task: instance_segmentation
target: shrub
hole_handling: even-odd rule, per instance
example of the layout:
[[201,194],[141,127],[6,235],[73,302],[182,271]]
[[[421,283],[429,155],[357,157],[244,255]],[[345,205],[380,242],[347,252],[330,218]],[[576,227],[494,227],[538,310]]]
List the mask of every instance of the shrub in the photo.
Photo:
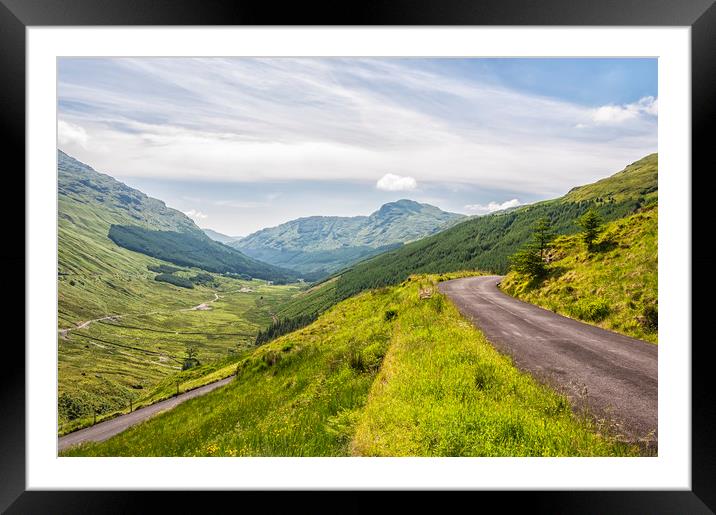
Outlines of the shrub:
[[194,358],[186,358],[183,363],[182,368],[182,370],[187,370],[191,368],[193,368],[200,365],[200,363],[198,359]]
[[348,358],[349,366],[354,370],[358,372],[362,372],[366,370],[366,364],[363,356],[361,352],[355,348],[351,348],[349,352]]
[[484,390],[489,388],[496,380],[497,371],[494,365],[490,363],[478,363],[475,373],[475,385],[478,390]]
[[391,321],[397,317],[398,316],[398,312],[394,309],[390,309],[385,312],[384,316],[384,320],[387,321]]
[[363,370],[377,371],[381,366],[386,350],[386,346],[379,342],[378,343],[374,343],[364,348],[360,355],[360,361],[362,361]]
[[282,358],[281,352],[274,350],[270,350],[262,355],[262,359],[264,363],[268,366],[273,366],[277,364]]
[[610,307],[606,300],[602,299],[595,299],[591,300],[583,299],[572,305],[570,311],[572,315],[580,319],[590,321],[601,321],[609,315],[610,311]]
[[640,321],[642,325],[646,328],[650,330],[657,330],[658,326],[658,308],[656,304],[650,304],[645,306],[643,310],[642,317],[640,317]]
[[443,295],[434,295],[430,298],[429,302],[433,309],[438,313],[442,313],[445,306],[445,299]]
[[92,408],[86,400],[80,399],[65,392],[63,392],[58,399],[58,411],[69,420],[73,420],[85,416],[92,414]]

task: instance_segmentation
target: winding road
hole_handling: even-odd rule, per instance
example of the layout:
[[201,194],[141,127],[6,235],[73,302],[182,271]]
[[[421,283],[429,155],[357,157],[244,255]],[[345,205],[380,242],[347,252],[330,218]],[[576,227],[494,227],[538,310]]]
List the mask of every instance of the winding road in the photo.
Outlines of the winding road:
[[658,437],[657,410],[657,364],[658,346],[568,318],[509,296],[497,288],[503,276],[480,276],[452,280],[440,283],[438,289],[453,301],[461,313],[475,324],[498,350],[511,356],[516,366],[567,395],[576,408],[586,406],[597,419],[608,420],[612,430],[628,441],[656,445]]
[[95,442],[101,442],[125,430],[130,427],[159,413],[171,409],[188,400],[205,394],[229,383],[235,376],[230,377],[202,386],[148,406],[140,408],[134,411],[71,433],[58,438],[58,452],[71,446],[90,441]]

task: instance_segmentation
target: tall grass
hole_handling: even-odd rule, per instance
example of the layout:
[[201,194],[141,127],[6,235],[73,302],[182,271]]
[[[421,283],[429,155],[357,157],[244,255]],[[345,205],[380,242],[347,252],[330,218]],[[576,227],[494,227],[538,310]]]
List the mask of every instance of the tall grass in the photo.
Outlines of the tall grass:
[[354,455],[393,456],[595,456],[627,454],[635,450],[600,436],[587,417],[573,414],[567,399],[536,382],[532,377],[517,370],[508,357],[499,354],[478,330],[461,317],[456,308],[442,295],[434,294],[428,299],[416,302],[418,285],[426,280],[414,278],[406,289],[398,309],[401,314],[396,324],[391,346],[359,420],[351,449]]

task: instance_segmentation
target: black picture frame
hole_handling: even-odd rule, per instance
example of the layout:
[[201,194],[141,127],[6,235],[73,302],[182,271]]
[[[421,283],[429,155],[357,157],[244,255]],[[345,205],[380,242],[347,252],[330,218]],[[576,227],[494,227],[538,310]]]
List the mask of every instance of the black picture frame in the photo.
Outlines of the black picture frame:
[[[716,118],[716,7],[713,0],[492,0],[388,1],[338,2],[328,5],[293,2],[279,7],[266,1],[133,0],[0,0],[0,68],[4,76],[0,83],[0,119],[5,132],[3,140],[4,176],[19,202],[24,202],[24,177],[17,171],[25,169],[25,29],[30,26],[205,25],[390,25],[613,26],[691,26],[692,118],[692,170],[701,170],[700,175],[715,169],[708,128]],[[212,492],[209,501],[198,495],[179,492],[121,492],[25,491],[25,355],[18,347],[11,366],[4,366],[0,378],[0,433],[0,509],[12,513],[137,513],[147,511],[150,502],[161,501],[163,509],[178,512],[192,511],[193,506],[218,507],[227,501],[238,510],[238,500],[246,508],[256,502],[270,507],[287,498],[284,492]],[[688,491],[571,491],[487,492],[471,493],[484,501],[525,503],[533,513],[714,513],[716,509],[716,442],[710,433],[716,410],[708,355],[709,339],[697,340],[694,332],[692,350],[692,489]],[[25,269],[25,226],[15,222],[9,236],[17,244],[0,249],[3,270]],[[692,234],[701,234],[708,220],[706,189],[693,188],[696,175],[687,170],[692,181]],[[354,500],[333,501],[323,494],[311,511],[332,511],[364,511],[376,505],[362,496]],[[405,508],[412,504],[427,507],[425,492],[401,493]],[[692,320],[697,323],[708,315],[709,304],[692,300]],[[708,272],[713,259],[696,256],[692,245],[692,270]],[[19,274],[7,280],[14,291],[23,291]],[[452,492],[450,504],[460,502],[467,493]],[[291,500],[308,500],[310,493],[294,493]],[[711,290],[706,276],[698,289]],[[7,303],[17,304],[17,294]]]

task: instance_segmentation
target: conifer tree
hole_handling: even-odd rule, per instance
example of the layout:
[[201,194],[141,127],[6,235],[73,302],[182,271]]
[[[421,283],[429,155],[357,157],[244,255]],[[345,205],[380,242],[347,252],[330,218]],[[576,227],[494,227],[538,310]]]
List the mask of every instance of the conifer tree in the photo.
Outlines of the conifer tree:
[[540,277],[545,273],[546,269],[543,259],[540,255],[540,250],[535,244],[529,244],[524,246],[509,258],[511,271],[512,270],[531,279]]
[[593,251],[595,247],[594,242],[601,231],[603,222],[601,218],[593,207],[588,210],[578,219],[576,223],[582,230],[582,239],[586,244],[589,251]]
[[531,279],[541,278],[546,272],[546,267],[545,263],[546,253],[551,247],[551,242],[554,237],[551,225],[551,220],[547,217],[542,217],[533,225],[533,233],[530,241],[514,254],[509,257],[510,269],[518,273]]
[[541,217],[536,223],[534,227],[533,238],[532,236],[533,243],[539,251],[539,255],[540,259],[544,260],[546,251],[550,248],[552,239],[554,238],[554,234],[552,231],[551,222],[548,217]]

